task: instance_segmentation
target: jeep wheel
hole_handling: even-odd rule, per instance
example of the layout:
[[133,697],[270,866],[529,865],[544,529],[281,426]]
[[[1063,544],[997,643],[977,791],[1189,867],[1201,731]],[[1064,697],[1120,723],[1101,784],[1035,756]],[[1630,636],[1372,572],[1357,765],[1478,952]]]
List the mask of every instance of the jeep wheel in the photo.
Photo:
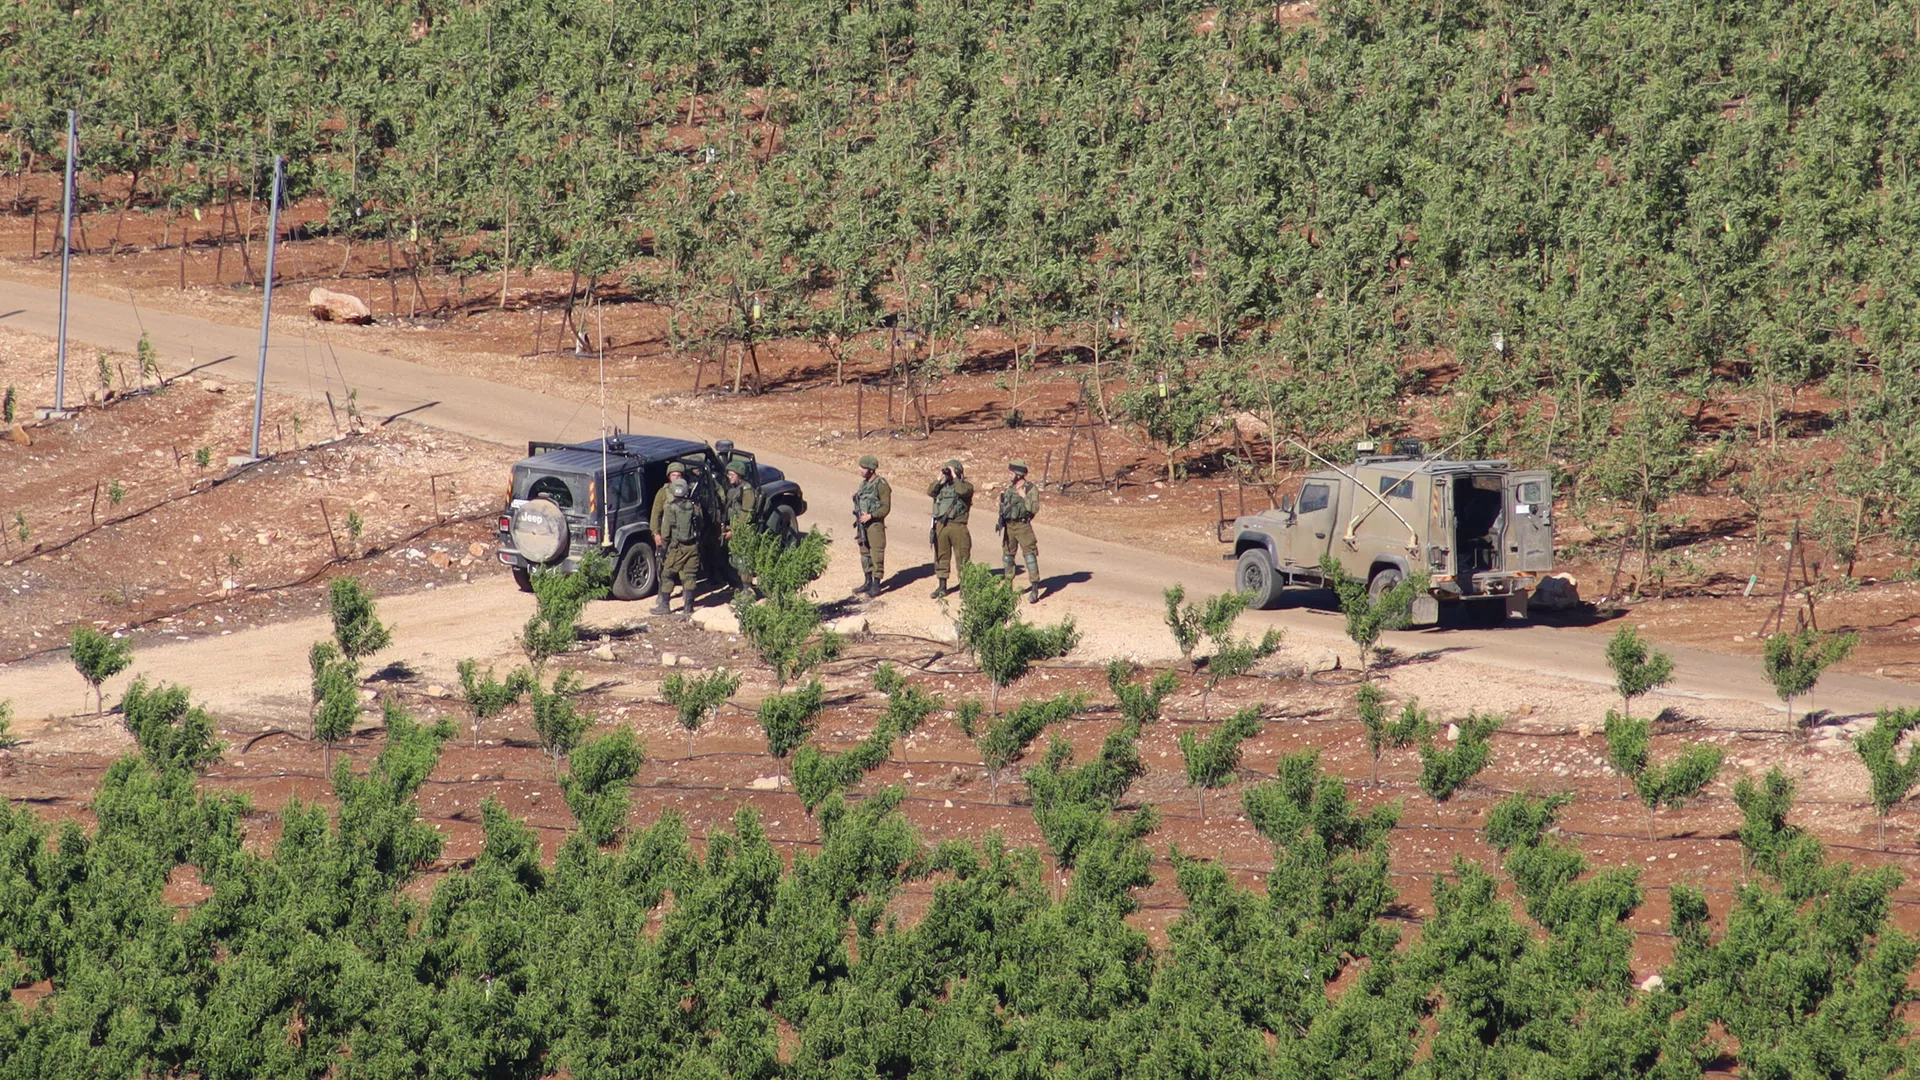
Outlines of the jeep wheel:
[[567,556],[570,538],[568,522],[561,508],[549,498],[534,498],[523,503],[513,511],[509,532],[514,548],[528,561],[537,565],[551,565],[561,563]]
[[1242,553],[1237,563],[1235,581],[1237,590],[1247,595],[1249,604],[1252,608],[1264,610],[1278,606],[1283,583],[1264,550],[1256,547]]
[[1368,592],[1370,600],[1378,602],[1384,594],[1399,584],[1403,579],[1403,573],[1397,568],[1389,566],[1378,569],[1369,581]]
[[622,600],[637,600],[653,594],[657,589],[659,573],[658,559],[652,543],[644,536],[632,541],[619,560],[612,582],[612,592],[615,598]]
[[512,567],[511,571],[514,582],[520,591],[531,593],[533,589],[530,573],[526,567]]

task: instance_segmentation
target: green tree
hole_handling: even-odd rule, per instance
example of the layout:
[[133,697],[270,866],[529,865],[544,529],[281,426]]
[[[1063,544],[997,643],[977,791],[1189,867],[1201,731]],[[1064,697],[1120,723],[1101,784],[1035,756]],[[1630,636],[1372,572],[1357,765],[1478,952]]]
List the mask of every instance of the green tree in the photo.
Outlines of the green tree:
[[741,555],[755,566],[757,587],[766,595],[756,600],[749,590],[735,595],[733,605],[744,636],[772,670],[777,687],[783,690],[819,665],[837,656],[842,644],[840,636],[822,629],[823,620],[819,608],[804,595],[806,589],[826,568],[828,539],[815,528],[797,545],[782,546],[777,539],[763,533],[750,537]]
[[1869,797],[1879,818],[1879,839],[1884,846],[1886,821],[1893,808],[1908,798],[1916,783],[1920,783],[1920,757],[1910,745],[1903,760],[1898,753],[1905,734],[1920,727],[1920,708],[1882,708],[1873,727],[1852,744],[1869,774]]
[[1261,661],[1278,651],[1284,634],[1278,629],[1270,628],[1257,640],[1237,637],[1232,633],[1233,624],[1246,607],[1247,599],[1242,593],[1228,593],[1210,599],[1203,613],[1202,625],[1212,642],[1213,650],[1207,660],[1207,683],[1202,695],[1203,718],[1210,719],[1210,695],[1222,681],[1247,674]]
[[556,675],[550,687],[545,687],[536,679],[529,687],[532,725],[541,748],[553,761],[556,774],[560,760],[566,757],[578,746],[583,735],[596,721],[595,717],[581,709],[577,700],[584,688],[577,672],[566,671]]
[[123,719],[146,760],[157,770],[176,770],[193,774],[219,758],[226,744],[217,740],[213,719],[203,708],[191,703],[189,689],[176,685],[151,685],[142,677],[135,679],[123,696],[121,704]]
[[570,574],[555,568],[536,568],[530,576],[537,608],[522,628],[519,643],[529,662],[536,683],[544,677],[545,667],[550,660],[570,650],[577,639],[578,622],[588,603],[606,596],[611,580],[611,567],[605,555],[596,550],[583,555],[575,571]]
[[1404,749],[1417,743],[1425,736],[1430,726],[1427,712],[1419,707],[1417,699],[1409,698],[1397,718],[1389,719],[1384,692],[1377,684],[1370,681],[1361,684],[1356,693],[1356,706],[1372,762],[1371,781],[1377,785],[1379,761],[1385,749]]
[[1237,711],[1203,739],[1196,739],[1191,732],[1182,732],[1179,741],[1189,785],[1195,792],[1202,821],[1206,816],[1204,794],[1206,790],[1225,786],[1237,773],[1243,743],[1259,734],[1262,727],[1263,706],[1255,704]]
[[625,827],[629,809],[629,784],[645,761],[644,751],[630,729],[621,727],[603,736],[581,742],[570,754],[567,774],[560,782],[565,799],[582,833],[596,846],[603,847],[613,842]]
[[766,695],[756,710],[756,719],[765,734],[769,754],[778,760],[784,760],[807,740],[824,706],[824,687],[819,679],[812,679],[797,689]]
[[11,727],[14,717],[11,699],[0,699],[0,749],[10,749],[20,745],[21,740],[11,732]]
[[458,661],[456,669],[464,700],[472,718],[474,746],[479,747],[482,723],[498,716],[529,692],[535,679],[530,668],[517,668],[504,681],[496,678],[492,665],[481,673],[476,659],[468,658]]
[[1370,680],[1372,659],[1382,633],[1387,630],[1402,629],[1410,624],[1412,600],[1427,588],[1427,580],[1424,574],[1402,579],[1375,594],[1367,582],[1349,576],[1331,555],[1324,555],[1319,563],[1323,579],[1336,593],[1346,620],[1346,632],[1358,649],[1364,678]]
[[1197,671],[1197,665],[1193,659],[1193,653],[1203,637],[1203,612],[1200,606],[1185,602],[1184,585],[1176,584],[1166,588],[1163,593],[1165,604],[1164,620],[1172,635],[1182,660]]
[[[1072,868],[1082,853],[1098,842],[1120,800],[1135,779],[1147,771],[1135,747],[1140,731],[1138,724],[1127,722],[1108,734],[1096,759],[1076,767],[1071,743],[1055,737],[1039,765],[1024,772],[1023,779],[1032,802],[1035,821],[1060,867]],[[1144,835],[1158,818],[1151,807],[1142,807],[1128,827],[1132,835]]]
[[117,639],[86,626],[76,625],[71,632],[69,643],[70,659],[76,670],[88,684],[96,699],[96,714],[104,710],[102,687],[105,681],[122,672],[130,666],[132,658],[131,642]]
[[1622,696],[1624,714],[1631,716],[1631,701],[1665,685],[1672,679],[1673,663],[1669,655],[1651,648],[1634,627],[1623,624],[1609,640],[1604,654],[1615,678],[1615,688]]
[[1718,776],[1725,756],[1722,747],[1706,745],[1693,745],[1684,749],[1678,757],[1664,764],[1648,764],[1635,778],[1635,788],[1647,811],[1649,841],[1653,839],[1653,813],[1662,807],[1676,807],[1695,796]]
[[391,631],[377,618],[374,598],[356,577],[347,576],[334,579],[329,587],[329,612],[339,653],[348,660],[357,662],[388,646],[391,642]]
[[1607,748],[1607,757],[1619,780],[1619,797],[1624,799],[1626,784],[1636,782],[1648,765],[1652,722],[1616,712],[1610,709],[1605,718],[1603,733]]
[[360,715],[360,688],[357,664],[352,658],[342,656],[335,642],[318,641],[309,650],[311,698],[310,735],[323,744],[323,760],[326,771],[331,774],[331,748],[350,735]]
[[1827,668],[1847,658],[1860,640],[1856,633],[1824,633],[1806,627],[1791,633],[1783,631],[1767,638],[1763,644],[1763,670],[1786,707],[1788,730],[1796,730],[1792,712],[1793,700],[1812,691]]
[[1022,701],[992,723],[976,741],[990,780],[990,802],[997,802],[997,786],[1000,773],[1019,758],[1048,725],[1067,720],[1085,707],[1085,696],[1078,693],[1066,693],[1050,699]]
[[1143,683],[1132,682],[1133,665],[1125,660],[1115,659],[1109,662],[1106,671],[1107,683],[1117,702],[1124,723],[1145,726],[1161,719],[1163,703],[1179,686],[1179,676],[1171,670],[1159,672]]
[[886,761],[898,732],[889,716],[883,716],[873,732],[853,747],[841,753],[827,753],[810,744],[799,745],[793,752],[791,771],[794,789],[801,799],[806,812],[810,815],[831,796],[850,787]]
[[675,708],[677,720],[687,734],[687,758],[692,759],[694,733],[707,721],[717,716],[719,710],[738,690],[741,681],[738,673],[722,668],[701,675],[689,676],[680,672],[670,673],[660,684],[661,699]]
[[1502,719],[1496,716],[1472,713],[1455,723],[1458,733],[1449,746],[1442,746],[1435,729],[1430,728],[1419,743],[1422,766],[1420,785],[1423,791],[1438,802],[1445,802],[1461,787],[1473,779],[1489,762],[1491,735],[1501,727]]
[[1018,614],[1018,595],[1011,581],[1000,578],[986,564],[972,563],[962,569],[962,602],[958,628],[960,645],[973,655],[992,687],[988,709],[998,716],[997,701],[1000,691],[1022,678],[1036,661],[1063,657],[1077,645],[1081,637],[1071,616],[1052,626],[1036,627],[1021,620]]

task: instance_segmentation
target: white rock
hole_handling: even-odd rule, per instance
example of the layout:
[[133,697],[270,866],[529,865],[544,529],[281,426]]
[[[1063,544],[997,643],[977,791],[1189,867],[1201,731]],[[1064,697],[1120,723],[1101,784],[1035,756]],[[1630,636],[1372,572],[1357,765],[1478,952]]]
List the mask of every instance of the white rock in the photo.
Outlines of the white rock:
[[373,321],[368,305],[356,296],[316,287],[310,291],[308,303],[311,315],[320,321],[365,325]]
[[833,621],[829,628],[835,633],[845,635],[866,633],[870,624],[866,615],[857,613],[848,615]]
[[1459,740],[1460,736],[1460,729],[1458,725],[1453,723],[1449,723],[1446,732],[1446,739],[1450,742],[1455,742]]
[[596,659],[610,662],[615,659],[615,654],[610,644],[604,643],[591,651],[591,656]]
[[678,662],[679,658],[677,654],[672,652],[663,652],[660,657],[660,662],[662,666],[675,666]]
[[1659,974],[1653,974],[1639,984],[1639,987],[1642,991],[1650,993],[1658,991],[1664,988],[1664,980]]
[[773,776],[761,776],[754,779],[747,785],[750,790],[779,790],[781,783],[780,778]]
[[449,696],[449,691],[444,687],[437,684],[430,684],[426,689],[426,693],[429,697],[438,698],[444,698]]
[[1547,611],[1561,611],[1573,609],[1580,605],[1576,578],[1566,573],[1556,573],[1540,580],[1528,602],[1529,608]]

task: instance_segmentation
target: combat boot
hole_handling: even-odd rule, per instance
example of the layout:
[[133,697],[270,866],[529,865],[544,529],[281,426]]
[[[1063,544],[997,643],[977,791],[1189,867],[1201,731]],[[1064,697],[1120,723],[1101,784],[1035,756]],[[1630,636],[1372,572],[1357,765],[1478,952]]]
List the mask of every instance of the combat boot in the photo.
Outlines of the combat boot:
[[931,598],[937,601],[944,598],[948,592],[947,578],[938,579],[936,587],[931,594]]
[[1040,578],[1037,565],[1037,556],[1028,556],[1025,561],[1029,579],[1029,594],[1028,599],[1030,604],[1037,604],[1040,598]]
[[663,583],[658,588],[655,602],[651,610],[652,615],[667,615],[671,613],[670,602],[671,587]]
[[683,592],[684,600],[684,605],[681,613],[682,617],[690,619],[694,608],[694,604],[695,600],[693,590],[688,589]]

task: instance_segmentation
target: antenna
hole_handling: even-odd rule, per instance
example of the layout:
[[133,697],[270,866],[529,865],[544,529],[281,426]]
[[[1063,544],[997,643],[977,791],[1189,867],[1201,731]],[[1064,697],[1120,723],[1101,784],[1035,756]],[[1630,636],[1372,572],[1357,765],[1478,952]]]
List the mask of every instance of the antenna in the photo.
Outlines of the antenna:
[[602,516],[601,541],[603,545],[609,543],[609,505],[612,495],[611,479],[608,472],[608,432],[606,412],[605,369],[604,300],[596,300],[595,306],[599,388],[600,432],[602,447],[602,475],[601,510]]

